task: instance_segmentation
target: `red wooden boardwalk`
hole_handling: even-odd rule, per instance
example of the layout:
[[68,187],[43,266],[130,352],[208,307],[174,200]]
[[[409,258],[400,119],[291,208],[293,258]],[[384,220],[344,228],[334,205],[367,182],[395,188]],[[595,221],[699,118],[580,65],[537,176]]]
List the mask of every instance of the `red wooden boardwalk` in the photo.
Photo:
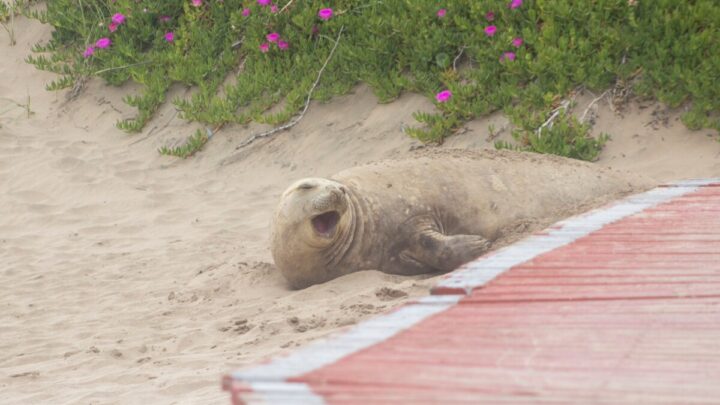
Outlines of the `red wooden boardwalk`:
[[531,403],[661,403],[665,404],[720,403],[720,179],[662,187],[560,223],[542,233],[485,256],[451,273],[433,289],[432,295],[269,363],[233,373],[225,378],[224,387],[231,392],[234,403]]

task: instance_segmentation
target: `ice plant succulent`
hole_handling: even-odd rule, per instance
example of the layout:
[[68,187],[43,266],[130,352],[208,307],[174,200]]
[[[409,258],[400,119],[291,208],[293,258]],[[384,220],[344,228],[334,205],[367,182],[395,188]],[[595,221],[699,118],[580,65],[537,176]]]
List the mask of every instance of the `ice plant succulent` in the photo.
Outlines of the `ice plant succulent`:
[[506,60],[510,61],[514,61],[516,58],[516,56],[514,52],[504,52],[500,59],[500,62],[506,61]]
[[269,50],[269,43],[263,43],[261,44],[260,44],[259,48],[262,53],[267,53]]
[[168,32],[164,35],[164,39],[168,42],[173,42],[174,40],[174,32]]
[[443,8],[441,9],[439,9],[436,14],[438,18],[442,18],[446,16],[447,10]]
[[97,48],[101,48],[102,49],[107,48],[111,45],[111,41],[109,38],[105,37],[98,40],[97,40],[96,44],[95,44]]
[[447,102],[452,96],[452,92],[449,90],[444,90],[438,93],[437,93],[435,97],[438,102],[443,103]]
[[287,42],[280,40],[277,43],[278,48],[281,50],[286,50],[289,48],[289,44]]
[[493,21],[495,19],[495,15],[494,12],[490,11],[488,11],[485,15],[486,20],[489,21]]
[[326,21],[330,19],[333,15],[333,10],[330,8],[323,8],[318,11],[318,17],[321,19]]
[[508,7],[511,9],[515,9],[521,6],[523,2],[522,0],[513,0],[509,3]]
[[272,0],[257,0],[257,3],[261,6],[266,6],[270,5],[271,1]]
[[88,47],[87,47],[83,53],[83,57],[86,58],[88,58],[93,55],[94,51],[94,47],[90,46]]
[[108,26],[109,31],[111,32],[115,32],[117,30],[118,24],[114,22],[111,22]]
[[191,0],[191,2],[194,7],[198,7],[202,5],[202,0]]
[[273,32],[266,35],[266,38],[268,42],[277,42],[280,38],[280,34],[277,33],[277,32]]
[[121,13],[115,13],[111,18],[112,22],[118,25],[119,25],[123,24],[125,20],[125,16]]
[[490,37],[494,36],[497,30],[497,27],[494,25],[489,25],[491,26],[487,26],[484,30],[485,34]]
[[242,12],[242,16],[246,17],[250,16],[251,12],[249,8],[244,8]]
[[511,42],[513,46],[517,48],[521,47],[523,43],[523,39],[519,37],[515,38]]

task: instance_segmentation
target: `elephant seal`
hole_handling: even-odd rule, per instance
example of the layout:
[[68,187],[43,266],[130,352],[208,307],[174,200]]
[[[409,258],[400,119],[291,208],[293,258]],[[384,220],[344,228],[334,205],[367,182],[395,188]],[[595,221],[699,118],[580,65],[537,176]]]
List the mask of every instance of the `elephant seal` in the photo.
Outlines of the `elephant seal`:
[[271,236],[271,250],[275,263],[293,288],[302,288],[359,270],[374,269],[389,273],[407,275],[450,271],[486,252],[495,240],[527,221],[547,225],[590,206],[636,191],[642,182],[632,181],[619,173],[574,160],[545,155],[505,151],[441,150],[421,153],[409,159],[385,161],[351,168],[328,178],[307,178],[296,181],[282,195],[273,220]]

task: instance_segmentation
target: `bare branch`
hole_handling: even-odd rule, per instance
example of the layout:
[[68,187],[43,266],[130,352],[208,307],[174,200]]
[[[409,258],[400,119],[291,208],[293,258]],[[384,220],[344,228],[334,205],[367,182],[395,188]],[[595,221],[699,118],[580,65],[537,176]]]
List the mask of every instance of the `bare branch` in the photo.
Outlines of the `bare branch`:
[[607,90],[604,92],[599,96],[594,99],[593,99],[584,112],[581,117],[580,120],[581,123],[584,122],[585,118],[587,114],[594,104],[606,96],[610,90]]
[[460,50],[458,54],[453,61],[453,70],[457,70],[456,65],[458,61],[464,52],[464,50],[468,47],[464,45],[460,48]]
[[551,128],[555,119],[556,119],[560,112],[565,111],[570,107],[571,101],[569,100],[563,100],[559,106],[553,110],[551,116],[538,128],[536,132],[538,137],[541,137],[541,132],[543,128],[547,127]]

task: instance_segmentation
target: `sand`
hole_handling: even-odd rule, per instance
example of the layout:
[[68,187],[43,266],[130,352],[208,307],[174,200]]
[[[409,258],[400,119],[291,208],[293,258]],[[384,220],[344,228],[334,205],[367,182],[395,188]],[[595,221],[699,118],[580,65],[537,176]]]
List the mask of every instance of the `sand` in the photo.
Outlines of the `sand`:
[[[433,110],[431,101],[409,93],[389,105],[380,105],[365,85],[327,104],[313,103],[304,119],[293,129],[236,152],[235,145],[262,127],[229,127],[215,135],[202,153],[187,161],[158,155],[157,148],[182,141],[199,127],[179,119],[172,104],[166,104],[141,134],[128,135],[114,127],[116,120],[133,116],[121,97],[136,90],[131,86],[111,88],[94,79],[77,99],[67,102],[63,92],[50,93],[43,86],[55,77],[22,62],[33,43],[49,37],[49,28],[21,19],[16,24],[17,46],[10,47],[6,36],[0,35],[0,362],[0,404],[57,403],[223,403],[227,397],[219,388],[221,374],[291,349],[426,293],[435,276],[399,277],[372,271],[360,272],[300,291],[290,291],[272,264],[268,243],[269,221],[278,196],[292,181],[304,176],[328,176],[345,168],[371,161],[404,157],[420,145],[402,133],[402,127],[415,124],[412,112]],[[679,111],[668,111],[658,104],[631,103],[619,117],[603,101],[590,110],[596,113],[595,132],[606,131],[614,135],[597,163],[647,176],[658,183],[692,177],[720,176],[720,144],[714,131],[689,131],[678,121]],[[507,120],[499,114],[469,123],[442,147],[488,148],[488,124],[502,130]],[[192,91],[177,85],[168,98],[186,96]],[[593,97],[589,93],[577,98],[581,112]],[[510,137],[506,128],[499,137]]]

